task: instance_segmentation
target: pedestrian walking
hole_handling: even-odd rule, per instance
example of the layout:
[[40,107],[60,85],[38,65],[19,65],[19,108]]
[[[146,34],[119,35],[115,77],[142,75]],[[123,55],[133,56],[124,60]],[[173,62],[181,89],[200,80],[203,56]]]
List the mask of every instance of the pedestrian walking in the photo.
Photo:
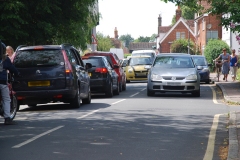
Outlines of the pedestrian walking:
[[14,50],[11,46],[7,46],[6,49],[6,55],[10,58],[11,62],[13,62],[13,58],[15,53],[14,54]]
[[237,80],[236,79],[236,75],[238,67],[238,58],[236,54],[235,53],[235,48],[234,50],[233,48],[232,53],[230,57],[230,73],[233,81]]
[[230,56],[229,53],[226,52],[226,48],[223,48],[223,53],[218,56],[215,60],[216,61],[219,59],[223,60],[222,61],[222,73],[224,76],[223,80],[227,81],[225,82],[229,81],[227,80],[230,68],[230,63],[229,65],[230,60]]

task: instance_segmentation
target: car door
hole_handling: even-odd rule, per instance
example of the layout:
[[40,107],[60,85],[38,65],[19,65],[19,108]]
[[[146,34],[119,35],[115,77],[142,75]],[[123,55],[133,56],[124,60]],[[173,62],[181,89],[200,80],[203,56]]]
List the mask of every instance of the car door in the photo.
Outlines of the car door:
[[82,78],[81,81],[82,92],[82,96],[85,97],[88,95],[89,90],[90,78],[87,71],[83,61],[82,60],[79,53],[75,48],[74,51],[77,62],[78,65],[81,70],[80,70]]

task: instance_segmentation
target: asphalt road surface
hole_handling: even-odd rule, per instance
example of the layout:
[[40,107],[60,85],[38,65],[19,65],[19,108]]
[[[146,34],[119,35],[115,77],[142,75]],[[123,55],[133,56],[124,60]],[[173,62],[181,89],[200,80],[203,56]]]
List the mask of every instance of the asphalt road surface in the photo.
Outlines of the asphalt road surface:
[[149,160],[219,160],[219,148],[225,144],[228,137],[227,128],[228,111],[232,110],[236,110],[240,107],[234,106],[228,106],[221,102],[214,94],[216,89],[214,84],[207,85],[201,84],[201,97],[193,97],[187,94],[170,93],[166,94],[157,94],[152,97],[148,97],[146,91],[146,83],[138,83],[137,82],[127,84],[127,90],[112,98],[96,95],[92,97],[92,103],[87,105],[83,105],[78,109],[74,109],[68,104],[51,104],[39,105],[33,108],[22,106],[15,119],[18,125],[8,126],[3,125],[3,118],[0,119],[0,160],[61,160]]

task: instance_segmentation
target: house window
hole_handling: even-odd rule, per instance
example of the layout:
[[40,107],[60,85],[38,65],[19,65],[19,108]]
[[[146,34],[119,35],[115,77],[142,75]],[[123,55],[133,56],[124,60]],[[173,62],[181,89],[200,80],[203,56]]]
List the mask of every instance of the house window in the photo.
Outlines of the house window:
[[218,39],[218,31],[216,31],[210,30],[212,31],[207,31],[207,35],[206,39],[207,37],[207,41],[208,43],[209,39]]
[[176,40],[181,39],[185,39],[185,32],[176,32]]

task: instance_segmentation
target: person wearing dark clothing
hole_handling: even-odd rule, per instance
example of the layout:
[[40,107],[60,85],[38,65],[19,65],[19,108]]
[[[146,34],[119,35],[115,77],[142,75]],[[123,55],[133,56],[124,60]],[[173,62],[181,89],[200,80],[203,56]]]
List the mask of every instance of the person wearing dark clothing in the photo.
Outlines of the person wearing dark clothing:
[[1,48],[0,57],[0,89],[2,98],[2,102],[4,113],[4,117],[5,121],[4,124],[7,125],[11,125],[16,123],[10,118],[10,105],[11,101],[10,96],[10,92],[8,86],[8,71],[9,71],[11,75],[12,73],[16,76],[18,76],[20,75],[16,68],[14,66],[11,62],[11,61],[6,55],[6,48],[5,44],[0,41]]

